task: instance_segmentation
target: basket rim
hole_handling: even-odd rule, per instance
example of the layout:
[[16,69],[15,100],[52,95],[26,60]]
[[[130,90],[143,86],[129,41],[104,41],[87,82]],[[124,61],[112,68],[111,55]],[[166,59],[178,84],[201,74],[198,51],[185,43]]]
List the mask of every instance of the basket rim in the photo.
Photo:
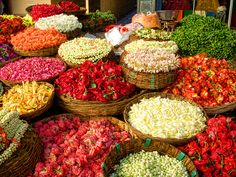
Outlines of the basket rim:
[[[149,92],[151,93],[146,93],[140,96],[139,96],[130,102],[125,106],[125,111],[124,109],[123,115],[125,122],[130,125],[130,126],[135,132],[139,132],[138,133],[155,140],[158,140],[170,143],[182,143],[186,141],[190,141],[194,139],[196,135],[191,136],[193,137],[187,138],[181,138],[183,139],[175,138],[167,138],[155,137],[149,134],[146,134],[135,128],[131,125],[129,121],[128,112],[130,111],[130,107],[134,104],[136,104],[133,102],[140,102],[141,99],[145,98],[149,98],[159,96],[166,96],[171,99],[170,97],[173,96],[176,98],[180,98],[180,99],[190,103],[191,104],[195,106],[199,107],[204,115],[205,118],[208,119],[207,113],[205,111],[201,106],[194,102],[193,101],[181,96],[177,96],[173,94],[158,92]],[[206,128],[206,127],[201,131],[202,133]]]
[[[115,161],[110,160],[110,157],[114,159],[117,155],[118,157],[118,164],[119,164],[120,164],[120,160],[125,158],[130,154],[138,153],[139,152],[143,150],[146,152],[151,152],[156,151],[161,155],[166,155],[170,157],[175,158],[183,163],[184,167],[185,166],[187,171],[190,176],[194,173],[196,177],[198,177],[197,169],[190,157],[186,154],[174,146],[165,142],[160,141],[158,140],[146,138],[145,140],[143,139],[132,139],[118,144],[109,152],[104,161],[102,166],[103,172],[105,176],[110,175],[111,172],[114,171],[114,166],[117,165],[117,163],[113,163]],[[108,169],[107,170],[106,164],[109,164],[109,159],[112,163],[113,167]],[[190,164],[193,168],[191,169],[187,168],[188,164]],[[134,145],[134,148],[137,143],[139,145],[135,147],[137,148],[136,149],[132,148]],[[166,150],[171,149],[169,152]],[[175,150],[177,152],[172,152]],[[150,146],[154,146],[155,147],[150,147]],[[175,157],[174,153],[175,154],[177,155]]]
[[[53,80],[59,76],[62,72],[66,71],[67,67],[67,66],[64,61],[60,60],[59,58],[53,57],[39,57],[41,58],[48,59],[52,58],[51,59],[60,61],[61,62],[62,62],[65,67],[62,71],[54,76],[47,79],[33,80],[27,80],[30,82],[34,81],[39,82],[51,82],[51,80]],[[0,81],[2,82],[6,85],[11,87],[12,86],[18,84],[22,84],[22,82],[28,82],[26,81],[16,81],[1,79],[0,77]],[[18,60],[12,61],[12,63],[15,62],[22,60],[20,59]],[[28,57],[26,58],[31,58],[32,57]],[[25,58],[21,59],[24,60]]]
[[60,45],[56,45],[58,46],[53,46],[46,48],[44,48],[37,50],[26,51],[16,48],[18,47],[13,46],[14,51],[23,53],[38,52],[42,52],[47,51],[53,49],[58,49]]

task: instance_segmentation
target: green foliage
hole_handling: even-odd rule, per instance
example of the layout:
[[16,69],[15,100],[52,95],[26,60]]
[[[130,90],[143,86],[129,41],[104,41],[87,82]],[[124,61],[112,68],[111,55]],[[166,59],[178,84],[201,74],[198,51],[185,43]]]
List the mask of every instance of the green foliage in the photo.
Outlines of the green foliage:
[[220,58],[218,59],[225,58],[231,60],[236,60],[236,33],[220,21],[212,17],[205,17],[197,15],[189,15],[182,20],[179,27],[173,32],[171,40],[175,41],[179,48],[179,54],[186,56],[191,56],[196,54],[205,52],[211,57]]
[[100,19],[102,19],[107,22],[115,22],[116,18],[115,18],[114,14],[111,13],[111,11],[102,12],[98,10],[95,12],[90,13],[91,20],[94,20],[96,22]]

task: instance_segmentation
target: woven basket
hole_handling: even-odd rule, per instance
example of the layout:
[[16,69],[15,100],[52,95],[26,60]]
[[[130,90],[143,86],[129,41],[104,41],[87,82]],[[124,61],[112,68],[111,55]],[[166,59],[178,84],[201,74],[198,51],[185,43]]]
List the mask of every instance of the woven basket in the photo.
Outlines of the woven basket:
[[[108,55],[102,58],[101,59],[101,60],[106,61],[111,60],[115,60],[115,55],[113,51],[111,51]],[[81,65],[82,64],[76,64],[64,59],[58,55],[58,59],[59,58],[64,61],[67,65],[69,67],[77,67]],[[98,59],[97,61],[99,61]]]
[[196,168],[190,158],[182,152],[173,146],[166,143],[155,140],[145,139],[147,140],[133,139],[132,140],[124,142],[120,143],[122,144],[117,144],[115,148],[112,149],[106,158],[105,161],[102,166],[105,177],[108,177],[113,171],[114,173],[114,166],[120,163],[120,160],[124,158],[128,155],[132,153],[137,153],[143,150],[149,152],[156,151],[163,155],[167,155],[171,157],[173,157],[182,162],[186,168],[189,174],[189,176],[193,177],[197,177],[199,176],[197,172]]
[[60,115],[51,116],[42,120],[44,122],[46,122],[52,120],[56,120],[62,117],[64,119],[62,120],[67,119],[71,119],[75,117],[75,116],[79,116],[80,120],[84,122],[84,121],[95,120],[101,120],[101,119],[110,121],[112,124],[117,126],[121,129],[126,131],[130,134],[132,138],[137,138],[137,136],[132,130],[129,125],[128,125],[124,122],[114,117],[104,116],[85,117],[74,114],[58,114]]
[[69,112],[77,114],[84,116],[100,116],[117,115],[121,114],[123,112],[126,105],[128,103],[137,97],[142,95],[143,94],[147,92],[145,90],[137,93],[138,94],[134,93],[125,98],[114,101],[107,102],[89,101],[82,101],[74,99],[70,97],[62,96],[58,96],[58,98],[59,106],[63,109]]
[[124,61],[124,58],[127,53],[125,52],[121,54],[120,63],[121,64],[123,73],[126,80],[127,81],[133,84],[142,89],[146,89],[155,90],[164,88],[171,84],[176,80],[177,76],[177,72],[176,70],[164,73],[163,72],[159,73],[148,73],[135,71],[127,66]]
[[25,51],[18,49],[14,47],[14,49],[15,53],[16,53],[21,56],[40,56],[44,57],[45,56],[49,56],[56,55],[58,50],[59,46],[54,46],[56,47],[51,47],[44,49],[32,51]]
[[66,34],[67,38],[68,39],[72,39],[77,37],[81,35],[81,29],[79,28],[78,28],[74,29],[74,30],[63,33],[64,34]]
[[205,111],[207,114],[208,115],[212,115],[225,113],[229,111],[236,110],[236,100],[235,102],[229,103],[224,104],[219,106],[213,107],[203,107]]
[[11,158],[10,158],[1,165],[0,166],[0,176],[3,177],[24,177],[28,175],[35,167],[36,163],[38,162],[43,151],[43,150],[40,139],[33,131],[29,130],[28,129],[21,141],[20,147],[17,150],[12,156]]
[[[162,98],[168,98],[172,100],[176,100],[185,101],[190,103],[195,106],[199,107],[202,111],[205,117],[207,118],[207,114],[206,113],[202,107],[196,103],[181,96],[177,96],[172,94],[168,94],[159,92],[150,92],[152,93],[147,93],[140,96],[134,99],[126,105],[125,109],[123,113],[124,118],[126,123],[130,125],[129,121],[129,117],[128,114],[130,110],[132,105],[138,103],[144,98],[148,98],[160,96]],[[195,138],[195,136],[188,138],[183,139],[171,138],[166,138],[154,137],[151,135],[142,133],[142,132],[131,126],[131,127],[135,133],[136,133],[139,138],[144,139],[149,138],[161,141],[174,145],[181,145],[185,144],[189,142]]]
[[[64,72],[66,69],[66,64],[62,61],[64,65],[65,67],[65,69],[56,75],[50,78],[43,80],[37,80],[37,82],[46,82],[53,83],[56,78],[60,75],[60,73]],[[12,81],[8,80],[0,79],[5,85],[11,87],[17,84],[21,84],[23,82],[21,81]],[[61,61],[62,60],[58,59],[59,60]]]
[[21,59],[21,57],[17,57],[12,59],[11,59],[5,62],[1,62],[0,65],[0,67],[2,67],[7,64],[11,62],[17,61],[17,60]]

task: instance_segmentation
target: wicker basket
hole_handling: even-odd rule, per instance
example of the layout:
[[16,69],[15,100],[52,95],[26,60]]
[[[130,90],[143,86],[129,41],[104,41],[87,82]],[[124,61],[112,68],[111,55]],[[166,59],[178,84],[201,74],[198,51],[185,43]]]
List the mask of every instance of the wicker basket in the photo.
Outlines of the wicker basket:
[[122,99],[120,99],[116,101],[105,102],[91,101],[82,101],[74,99],[70,97],[62,96],[58,96],[58,98],[59,106],[63,109],[69,112],[77,114],[84,116],[100,116],[117,115],[121,114],[123,112],[126,105],[128,103],[137,97],[147,92],[144,90],[136,93],[134,93]]
[[[207,118],[207,114],[206,113],[202,107],[196,103],[181,96],[175,96],[177,95],[163,93],[157,92],[150,92],[152,93],[147,93],[140,96],[134,99],[126,105],[123,115],[126,123],[130,125],[129,120],[128,122],[129,118],[128,114],[132,105],[138,103],[144,98],[148,98],[160,96],[162,98],[168,98],[173,100],[177,100],[189,102],[193,105],[199,107],[202,111],[205,117]],[[161,141],[174,145],[182,145],[187,143],[191,141],[196,137],[194,136],[190,138],[181,139],[173,138],[166,138],[154,137],[151,135],[142,133],[142,132],[131,126],[131,127],[135,133],[136,133],[139,138],[144,139],[149,138]]]
[[0,166],[0,176],[3,177],[24,177],[28,175],[35,167],[36,163],[38,162],[43,151],[43,150],[40,139],[39,138],[32,130],[28,130],[25,134],[21,141],[21,143],[19,149],[13,154],[11,158],[6,161],[1,165]]
[[197,177],[199,176],[195,167],[193,163],[189,157],[179,150],[173,146],[166,143],[155,140],[145,139],[147,140],[133,139],[132,140],[124,142],[120,143],[122,144],[117,144],[115,148],[112,149],[106,158],[105,161],[102,166],[105,177],[108,177],[113,171],[114,173],[114,166],[120,163],[120,160],[124,158],[128,155],[132,153],[137,153],[143,150],[149,152],[156,151],[163,155],[167,155],[171,157],[173,157],[182,162],[186,168],[189,174],[189,176],[193,177]]
[[164,73],[163,72],[159,73],[148,73],[135,71],[127,66],[124,61],[124,58],[127,53],[125,51],[121,56],[120,61],[120,65],[121,63],[123,73],[126,80],[127,81],[133,84],[142,89],[146,89],[155,90],[164,88],[171,84],[176,80],[177,76],[177,72],[176,70]]
[[236,110],[236,100],[235,102],[229,103],[224,104],[219,106],[213,107],[203,107],[205,111],[207,114],[208,115],[212,115],[225,113],[229,111]]
[[71,31],[66,32],[63,34],[66,34],[67,38],[68,39],[72,39],[80,36],[82,32],[80,28],[77,28]]
[[56,47],[51,47],[44,49],[32,51],[25,51],[18,49],[14,47],[14,49],[15,53],[16,53],[21,56],[40,56],[44,57],[45,56],[49,56],[56,55],[58,50],[59,46],[54,46]]
[[[101,59],[101,60],[106,61],[111,60],[115,60],[115,55],[113,51],[111,51],[108,55],[102,58]],[[69,67],[76,67],[80,66],[80,64],[76,64],[64,59],[58,55],[58,59],[59,58],[64,61],[67,65]]]
[[17,60],[21,59],[21,57],[17,57],[12,59],[11,59],[5,62],[1,62],[0,65],[0,67],[2,67],[7,64],[11,62],[17,61]]
[[126,131],[130,134],[132,138],[137,138],[137,136],[132,130],[129,125],[128,125],[124,122],[114,117],[102,116],[89,117],[85,117],[74,114],[58,114],[60,115],[51,116],[42,120],[44,122],[46,122],[52,120],[56,120],[62,118],[63,120],[66,119],[70,119],[76,117],[74,116],[78,116],[79,117],[81,121],[97,120],[101,120],[101,119],[110,121],[112,124],[117,126],[121,129]]
[[[56,75],[50,78],[43,80],[37,80],[37,82],[46,82],[53,83],[56,78],[60,75],[60,73],[64,72],[66,69],[66,64],[62,61],[64,65],[65,67],[65,69]],[[21,84],[23,82],[21,81],[12,81],[8,80],[0,79],[5,85],[11,87],[17,84]],[[59,60],[61,61],[62,60],[58,59]]]

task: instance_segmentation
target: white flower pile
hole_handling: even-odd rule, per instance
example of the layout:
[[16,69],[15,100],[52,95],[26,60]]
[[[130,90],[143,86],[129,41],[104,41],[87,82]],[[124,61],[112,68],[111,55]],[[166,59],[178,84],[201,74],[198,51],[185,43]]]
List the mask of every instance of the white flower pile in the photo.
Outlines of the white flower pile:
[[35,23],[35,27],[41,29],[43,29],[54,28],[60,32],[64,33],[67,32],[72,31],[78,28],[82,29],[82,23],[80,23],[77,17],[73,15],[60,14],[58,15],[51,16],[49,17],[41,18]]
[[115,172],[109,177],[187,177],[189,176],[186,168],[181,161],[178,161],[177,159],[170,157],[166,155],[160,155],[157,151],[149,152],[141,151],[141,152],[128,155],[126,158],[122,159],[119,165],[115,167]]
[[155,97],[152,97],[148,99],[144,98],[140,102],[135,104],[131,106],[131,109],[128,114],[129,117],[128,120],[132,126],[143,133],[152,135],[153,137],[168,138],[179,138],[177,139],[189,138],[193,136],[202,131],[205,127],[206,118],[200,108],[190,103],[185,101],[173,100],[166,98],[162,98],[159,96]]

